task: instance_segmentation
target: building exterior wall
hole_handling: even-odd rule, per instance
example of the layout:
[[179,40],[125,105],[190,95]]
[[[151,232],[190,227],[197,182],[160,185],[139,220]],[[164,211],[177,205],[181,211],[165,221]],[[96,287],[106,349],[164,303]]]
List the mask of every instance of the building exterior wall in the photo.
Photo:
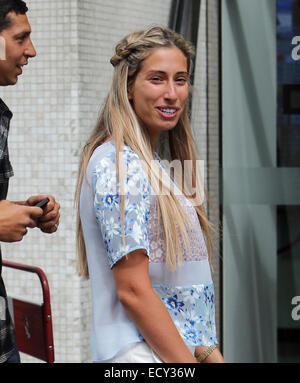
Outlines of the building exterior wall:
[[209,201],[207,208],[209,219],[215,230],[213,237],[213,251],[212,255],[213,275],[215,290],[216,320],[217,331],[219,341],[221,336],[220,287],[220,261],[221,263],[219,240],[219,175],[219,76],[220,65],[219,58],[219,0],[202,0],[200,6],[199,25],[197,43],[191,117],[191,125],[197,148],[199,160],[204,161],[205,185],[207,190]]
[[[110,83],[112,68],[109,61],[116,43],[126,34],[137,29],[142,29],[152,24],[167,25],[171,0],[164,1],[154,0],[150,2],[143,0],[118,1],[66,0],[53,0],[45,4],[45,0],[26,0],[30,10],[28,15],[32,28],[32,38],[38,54],[36,58],[32,59],[16,86],[4,89],[1,95],[14,114],[9,137],[10,156],[14,167],[15,175],[11,181],[8,199],[13,200],[25,200],[31,195],[47,193],[53,194],[61,204],[61,216],[59,230],[53,235],[42,234],[38,229],[30,230],[22,242],[3,245],[3,258],[41,267],[47,275],[51,292],[55,353],[56,362],[90,362],[89,338],[91,306],[90,302],[89,283],[76,276],[74,195],[80,151],[85,140],[93,128]],[[42,302],[40,283],[32,276],[28,276],[23,272],[4,271],[4,277],[9,294],[36,302]],[[22,362],[35,360],[22,354]]]

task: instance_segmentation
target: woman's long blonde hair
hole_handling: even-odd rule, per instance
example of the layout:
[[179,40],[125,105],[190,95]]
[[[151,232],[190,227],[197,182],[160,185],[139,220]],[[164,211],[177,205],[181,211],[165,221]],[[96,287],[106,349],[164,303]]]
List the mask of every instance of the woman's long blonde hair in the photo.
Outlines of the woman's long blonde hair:
[[[97,124],[83,150],[80,163],[75,199],[77,207],[77,269],[80,276],[89,277],[85,245],[80,216],[80,193],[89,160],[94,150],[106,140],[110,138],[115,142],[116,150],[116,163],[118,165],[124,144],[128,145],[139,157],[146,168],[145,170],[150,177],[151,186],[155,192],[165,239],[166,262],[170,270],[175,270],[177,264],[182,263],[182,243],[181,238],[188,247],[188,231],[189,219],[169,184],[164,182],[158,165],[154,165],[154,157],[147,130],[140,125],[133,108],[128,98],[128,89],[133,83],[144,59],[155,49],[161,47],[178,47],[186,57],[188,73],[190,73],[194,54],[193,47],[178,34],[167,28],[159,26],[152,26],[145,30],[132,33],[125,37],[116,47],[115,54],[110,61],[114,68],[112,84]],[[190,160],[195,165],[197,158],[188,116],[188,104],[185,108],[176,127],[169,131],[169,144],[170,160],[179,160],[184,170],[184,160]],[[202,204],[195,207],[202,228],[206,239],[209,257],[211,253],[212,243],[210,234],[211,226],[207,218]],[[125,200],[124,193],[120,193],[122,230],[124,239],[124,208]],[[122,191],[123,179],[123,171],[117,166],[117,171]],[[164,187],[169,189],[169,193],[160,193],[161,182]],[[196,176],[196,166],[193,167],[193,181]],[[186,195],[190,195],[188,190],[181,190]]]

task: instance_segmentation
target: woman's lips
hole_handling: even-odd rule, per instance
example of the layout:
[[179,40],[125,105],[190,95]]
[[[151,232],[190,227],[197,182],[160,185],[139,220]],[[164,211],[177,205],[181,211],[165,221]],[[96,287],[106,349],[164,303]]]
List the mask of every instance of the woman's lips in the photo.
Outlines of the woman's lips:
[[170,107],[157,107],[157,109],[159,113],[163,118],[167,119],[171,119],[177,116],[178,108]]

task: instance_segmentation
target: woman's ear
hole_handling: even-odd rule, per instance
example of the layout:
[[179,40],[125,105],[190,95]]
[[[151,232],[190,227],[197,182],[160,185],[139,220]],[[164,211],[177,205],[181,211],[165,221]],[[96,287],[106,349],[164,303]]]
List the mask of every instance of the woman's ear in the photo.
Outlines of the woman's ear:
[[129,86],[127,91],[128,99],[131,101],[133,98],[132,91],[132,87],[129,88]]
[[129,101],[131,101],[133,98],[133,82],[131,81],[129,81],[127,85],[127,93]]

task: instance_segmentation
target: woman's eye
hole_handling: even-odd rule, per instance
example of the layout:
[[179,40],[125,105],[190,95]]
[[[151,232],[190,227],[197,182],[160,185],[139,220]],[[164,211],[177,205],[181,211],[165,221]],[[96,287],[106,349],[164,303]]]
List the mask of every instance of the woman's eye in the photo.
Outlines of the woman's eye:
[[153,77],[152,76],[151,81],[158,82],[162,81],[162,79],[158,77]]
[[187,79],[185,78],[178,78],[176,81],[180,83],[186,83],[187,81]]

